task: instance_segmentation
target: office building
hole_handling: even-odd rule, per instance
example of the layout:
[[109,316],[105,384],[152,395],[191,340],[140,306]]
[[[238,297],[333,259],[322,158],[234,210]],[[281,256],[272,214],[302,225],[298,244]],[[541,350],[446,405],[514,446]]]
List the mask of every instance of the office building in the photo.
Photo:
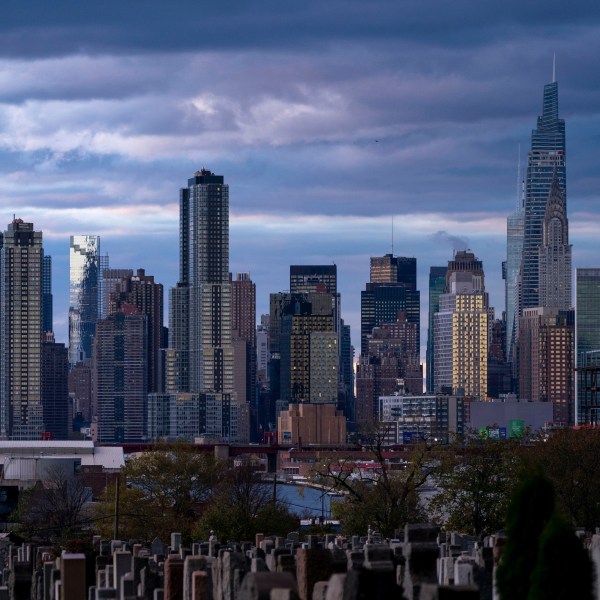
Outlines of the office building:
[[379,397],[379,418],[385,431],[385,442],[389,444],[409,444],[424,441],[431,444],[446,444],[457,436],[464,434],[464,398],[439,394],[424,394],[414,395],[401,393]]
[[342,409],[348,420],[354,421],[355,415],[354,372],[354,348],[351,343],[351,330],[350,325],[346,325],[342,318],[341,325],[340,348],[340,377],[341,385],[338,397],[338,406]]
[[98,322],[94,342],[93,369],[93,402],[96,409],[92,430],[94,440],[103,443],[126,443],[139,442],[146,439],[147,400],[148,388],[148,367],[147,363],[148,343],[147,317],[135,306],[125,305],[121,310]]
[[576,357],[578,373],[577,380],[578,424],[591,423],[596,424],[600,422],[598,411],[600,408],[596,391],[600,364],[600,268],[577,268],[576,273]]
[[370,283],[401,283],[410,289],[416,290],[416,258],[396,256],[392,254],[387,254],[381,257],[370,257]]
[[[310,293],[285,306],[281,321],[281,332],[279,336],[280,368],[280,394],[279,399],[286,403],[292,402],[296,403],[309,402],[313,399],[321,398],[321,402],[337,402],[337,395],[339,372],[339,351],[337,343],[337,334],[334,330],[334,319],[330,303],[321,301],[331,299],[329,294]],[[316,365],[316,356],[320,356],[328,365],[335,364],[335,377],[333,385],[325,378],[310,371],[312,366]],[[328,332],[330,336],[317,335]]]
[[27,440],[39,439],[43,429],[43,417],[41,375],[42,313],[42,265],[43,261],[42,232],[34,230],[33,225],[15,217],[0,238],[0,439]]
[[72,367],[78,362],[92,357],[92,347],[96,326],[99,316],[99,308],[100,254],[100,237],[96,235],[76,235],[70,237],[70,296],[69,319],[69,362]]
[[93,368],[92,359],[86,359],[78,363],[70,369],[68,377],[68,386],[69,396],[72,401],[74,416],[80,416],[81,420],[89,425],[92,420],[92,384]]
[[577,371],[577,407],[576,416],[578,425],[585,425],[600,426],[600,399],[599,395],[600,381],[600,350],[594,350],[583,352],[577,357],[578,362]]
[[[247,414],[247,406],[237,406],[234,378],[234,354],[232,314],[233,310],[232,287],[229,275],[229,186],[225,184],[223,176],[217,175],[204,168],[188,180],[188,187],[180,189],[180,272],[178,285],[170,291],[170,313],[169,347],[165,357],[165,389],[172,393],[210,394],[211,401],[218,402],[235,417],[209,420],[210,427],[222,427],[220,431],[213,430],[202,432],[213,437],[232,439],[233,434],[241,440],[249,438],[242,421],[238,429],[238,414]],[[230,424],[235,421],[235,435]]]
[[279,413],[277,430],[278,436],[278,444],[286,446],[319,445],[336,446],[346,444],[346,419],[342,411],[337,411],[334,404],[290,404],[287,410],[283,410]]
[[435,341],[434,334],[434,315],[439,311],[439,296],[445,292],[447,267],[438,267],[434,266],[430,268],[429,279],[428,326],[428,330],[426,356],[426,388],[429,393],[435,389],[434,364],[435,366],[434,357],[435,353],[434,348]]
[[52,283],[52,257],[49,255],[44,255],[42,261],[42,330],[44,333],[53,331],[53,306]]
[[399,312],[404,313],[409,323],[415,324],[417,328],[417,336],[420,337],[420,294],[418,290],[412,290],[402,283],[366,283],[366,290],[361,292],[361,354],[366,354],[368,350],[367,340],[374,328],[385,323],[390,323],[395,321]]
[[551,402],[553,406],[554,422],[565,425],[574,425],[574,387],[575,341],[574,314],[573,310],[565,311],[547,307],[525,309],[519,325],[519,399],[537,402]]
[[337,267],[334,263],[333,265],[290,265],[290,293],[326,293],[334,296],[337,295]]
[[572,265],[571,255],[572,247],[569,243],[568,223],[564,198],[556,176],[553,179],[546,207],[545,217],[542,226],[542,242],[539,249],[539,305],[545,307],[553,307],[562,310],[569,310],[572,306]]
[[42,382],[42,401],[45,437],[55,440],[66,440],[72,428],[72,424],[68,416],[68,403],[69,397],[68,382],[69,374],[68,351],[64,344],[55,342],[53,335],[48,333],[42,344],[41,364]]
[[416,324],[420,335],[420,294],[416,287],[416,275],[417,271],[416,258],[396,256],[392,254],[388,254],[381,257],[370,257],[370,281],[366,285],[366,289],[361,292],[361,354],[365,354],[367,350],[367,338],[374,328],[384,323],[391,323],[395,321],[399,312],[404,312],[409,322]]
[[565,214],[566,210],[566,162],[565,121],[559,117],[558,102],[558,83],[554,81],[544,86],[542,114],[538,116],[536,129],[532,130],[531,149],[528,155],[525,189],[522,286],[522,309],[543,306],[540,297],[539,264],[540,248],[543,242],[543,225],[546,214],[546,209],[553,181],[555,177],[562,193]]
[[117,291],[118,287],[123,279],[133,276],[133,269],[116,269],[106,268],[102,270],[102,286],[100,312],[100,318],[105,319],[110,313],[110,298],[111,294]]
[[147,333],[147,384],[149,393],[160,392],[160,376],[161,356],[160,349],[166,345],[163,339],[163,285],[155,282],[153,276],[146,274],[144,269],[138,269],[135,275],[129,275],[122,278],[119,284],[114,286],[114,291],[110,294],[108,302],[108,311],[109,315],[124,309],[127,305],[136,307],[142,315],[146,315]]
[[519,196],[519,204],[516,210],[507,219],[507,257],[505,265],[505,289],[506,333],[505,355],[509,362],[514,362],[518,332],[518,320],[521,313],[521,276],[523,253],[524,223],[524,214],[523,201]]
[[206,442],[223,441],[244,441],[247,434],[249,416],[246,404],[233,402],[229,394],[202,393],[198,394],[179,392],[174,394],[162,393],[148,395],[148,403],[147,436],[149,441],[185,441],[193,442],[198,439]]
[[250,273],[236,273],[236,278],[231,282],[232,294],[232,337],[234,349],[234,388],[238,403],[248,404],[250,415],[250,435],[252,441],[257,441],[258,433],[258,411],[256,391],[257,364],[256,359],[256,285],[251,279]]
[[368,339],[367,353],[362,355],[357,366],[356,420],[360,422],[380,420],[378,397],[392,395],[399,390],[414,394],[422,394],[423,386],[421,366],[419,361],[417,331],[416,324],[408,322],[405,314],[400,312],[393,323],[386,323],[374,329]]
[[440,392],[447,387],[454,393],[461,391],[467,398],[478,399],[487,397],[488,373],[488,354],[490,329],[493,318],[493,309],[489,307],[488,295],[485,289],[485,281],[482,263],[470,250],[457,252],[453,260],[448,262],[446,292],[439,296],[439,310],[434,316],[434,365],[435,391]]

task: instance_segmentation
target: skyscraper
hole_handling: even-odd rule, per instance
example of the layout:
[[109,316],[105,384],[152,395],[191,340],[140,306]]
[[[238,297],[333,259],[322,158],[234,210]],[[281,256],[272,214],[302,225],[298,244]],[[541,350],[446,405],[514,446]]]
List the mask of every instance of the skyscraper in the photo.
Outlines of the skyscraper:
[[42,313],[42,264],[43,260],[42,231],[34,231],[34,225],[15,218],[4,233],[0,236],[0,438],[20,440],[39,439],[43,429],[43,417],[41,377]]
[[569,243],[568,223],[563,193],[562,193],[556,175],[553,180],[547,203],[542,229],[542,243],[539,249],[539,306],[556,308],[567,311],[572,305],[572,286],[571,251],[572,247]]
[[84,359],[92,357],[92,345],[99,314],[100,238],[96,235],[76,235],[70,237],[70,296],[69,319],[69,361],[71,366]]
[[250,411],[250,426],[252,441],[256,441],[258,428],[258,420],[256,396],[256,285],[251,279],[250,273],[236,273],[236,278],[231,282],[232,288],[232,331],[235,357],[234,370],[235,391],[239,402],[248,403]]
[[441,267],[431,266],[429,277],[428,330],[426,356],[426,387],[427,391],[432,392],[435,388],[434,365],[434,345],[435,341],[434,334],[434,315],[439,311],[439,296],[444,293],[446,286],[446,277],[447,267]]
[[367,350],[366,339],[371,333],[373,328],[382,324],[395,322],[399,312],[404,312],[409,323],[415,323],[420,333],[420,294],[416,287],[417,273],[417,267],[416,258],[396,256],[388,253],[382,257],[370,257],[370,281],[366,285],[366,289],[361,292],[361,354],[365,354]]
[[118,269],[104,268],[102,271],[101,281],[102,279],[101,299],[99,315],[102,319],[106,318],[110,313],[110,295],[117,290],[123,278],[125,278],[133,276],[133,269]]
[[600,421],[600,407],[597,382],[600,369],[600,268],[578,268],[576,272],[576,359],[578,371],[577,382],[577,424],[583,424],[588,423],[597,425]]
[[488,295],[485,291],[483,265],[470,250],[457,252],[453,260],[448,262],[446,292],[439,296],[439,310],[434,316],[434,343],[435,391],[439,392],[444,388],[451,388],[453,393],[462,389],[466,397],[477,398],[485,398],[487,394],[489,331],[493,317],[493,309],[489,307]]
[[160,373],[160,350],[163,346],[163,285],[155,282],[153,276],[146,274],[144,269],[138,269],[136,274],[124,277],[109,297],[108,305],[108,313],[112,314],[121,310],[127,305],[135,306],[139,312],[147,317],[147,388],[150,393],[159,392]]
[[521,399],[537,402],[551,402],[553,406],[553,417],[556,422],[571,426],[574,422],[574,376],[573,372],[575,344],[574,339],[574,315],[572,310],[565,311],[548,307],[524,309],[524,315],[520,318],[519,333],[519,395]]
[[102,443],[125,443],[142,441],[146,436],[148,368],[147,361],[147,317],[135,306],[129,304],[98,323],[94,340],[94,353],[93,357],[94,373],[93,397],[97,413],[93,429],[93,438]]
[[506,342],[505,355],[511,363],[515,352],[518,333],[518,318],[520,314],[520,292],[522,272],[524,228],[524,210],[521,198],[519,198],[519,206],[507,219],[507,256],[505,274],[506,333]]
[[229,278],[229,188],[223,177],[203,168],[188,180],[188,187],[180,189],[180,275],[178,285],[171,289],[169,346],[166,359],[166,388],[169,393],[188,392],[202,396],[212,405],[220,405],[226,413],[221,414],[218,419],[205,419],[207,431],[199,431],[198,434],[234,439],[248,439],[240,415],[247,415],[247,405],[238,405],[234,390],[234,348],[232,340],[232,290]]
[[576,273],[576,316],[577,350],[578,362],[580,357],[583,353],[600,350],[600,268],[577,268]]
[[542,306],[540,301],[539,262],[539,249],[543,242],[543,224],[546,213],[546,208],[552,185],[553,179],[556,178],[563,196],[564,209],[566,214],[566,162],[565,121],[559,118],[558,105],[558,83],[554,81],[544,86],[542,115],[538,116],[536,129],[532,130],[531,147],[528,158],[525,192],[522,287],[522,309]]
[[302,292],[306,293],[315,292],[326,293],[334,295],[337,294],[337,265],[290,265],[290,293],[298,293]]
[[52,283],[52,257],[49,255],[44,255],[42,265],[42,332],[53,332],[53,306]]
[[46,333],[42,346],[42,361],[41,365],[42,379],[42,401],[45,432],[49,433],[54,440],[68,440],[68,433],[72,428],[68,415],[68,402],[69,398],[68,383],[69,372],[68,351],[64,344],[55,342],[52,333]]

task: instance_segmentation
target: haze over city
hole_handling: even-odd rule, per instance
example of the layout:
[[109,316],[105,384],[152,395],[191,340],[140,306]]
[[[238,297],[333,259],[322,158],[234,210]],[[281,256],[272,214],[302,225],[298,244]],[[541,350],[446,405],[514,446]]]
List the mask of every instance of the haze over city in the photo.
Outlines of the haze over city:
[[594,266],[597,258],[599,103],[600,7],[594,2],[545,3],[543,7],[508,1],[492,9],[474,3],[312,2],[286,6],[272,2],[202,6],[184,0],[174,6],[161,2],[84,4],[31,2],[4,6],[0,31],[0,199],[5,227],[15,214],[43,231],[45,252],[53,256],[54,319],[57,341],[67,341],[69,235],[99,234],[112,267],[144,268],[168,289],[176,283],[178,258],[178,190],[202,165],[223,176],[230,187],[230,271],[250,271],[257,286],[257,314],[268,312],[268,294],[289,288],[289,264],[337,264],[343,317],[352,327],[354,346],[359,344],[360,292],[369,276],[369,257],[391,252],[394,215],[394,253],[418,258],[418,287],[422,292],[422,349],[425,344],[428,267],[446,264],[455,249],[471,248],[483,262],[496,316],[505,308],[501,265],[506,253],[506,216],[516,208],[518,145],[525,165],[530,135],[541,108],[543,85],[551,81],[555,54],[561,113],[567,124],[569,218],[574,267]]

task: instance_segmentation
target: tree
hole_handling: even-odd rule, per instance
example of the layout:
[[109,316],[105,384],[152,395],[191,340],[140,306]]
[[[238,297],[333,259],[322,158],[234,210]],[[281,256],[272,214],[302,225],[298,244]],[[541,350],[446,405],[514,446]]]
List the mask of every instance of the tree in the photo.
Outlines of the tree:
[[66,468],[59,465],[49,469],[44,480],[37,482],[35,486],[21,494],[16,513],[13,517],[25,532],[33,533],[53,542],[65,541],[71,536],[79,533],[89,522],[86,506],[91,501],[91,492],[84,484],[80,475],[68,472]]
[[334,516],[340,519],[345,533],[349,535],[365,534],[371,525],[384,536],[393,537],[395,530],[402,527],[408,522],[420,522],[424,516],[419,497],[419,490],[424,486],[436,469],[436,457],[431,447],[423,443],[417,445],[409,452],[396,454],[399,461],[395,464],[389,463],[384,455],[385,429],[380,426],[373,426],[364,437],[365,445],[373,460],[374,469],[366,470],[358,467],[354,460],[330,459],[314,470],[314,480],[330,491],[342,492],[344,500],[333,505]]
[[583,546],[582,542],[575,534],[571,525],[561,517],[555,515],[547,524],[540,538],[537,565],[531,577],[531,586],[527,600],[567,600],[574,598],[581,600],[592,600],[594,576],[592,563],[589,554]]
[[554,485],[558,507],[574,526],[580,526],[591,532],[600,522],[600,473],[597,464],[600,453],[600,432],[596,430],[578,430],[565,429],[554,432],[544,443],[537,444],[530,451],[531,469],[540,469]]
[[233,540],[251,540],[259,532],[268,535],[285,535],[298,527],[298,519],[281,503],[274,500],[270,486],[263,481],[260,475],[248,461],[238,466],[230,465],[222,475],[216,494],[211,505],[202,517],[194,531],[195,535],[206,539],[213,530],[221,541]]
[[458,531],[476,535],[497,531],[503,528],[507,506],[521,466],[519,446],[514,442],[507,440],[493,440],[471,437],[465,440],[459,440],[444,452],[440,460],[440,467],[433,478],[439,490],[428,505],[428,511],[431,519],[449,530]]
[[[127,539],[132,538],[148,540],[156,536],[167,539],[172,531],[182,532],[184,538],[189,539],[196,520],[213,497],[223,466],[210,455],[197,452],[193,446],[183,444],[169,445],[144,453],[128,462],[122,472],[119,497],[119,536]],[[108,487],[96,509],[97,528],[102,535],[112,537],[116,491],[114,484]]]
[[507,513],[506,522],[507,541],[497,571],[497,586],[501,600],[527,600],[531,585],[532,572],[538,563],[539,542],[541,534],[555,511],[554,489],[552,485],[542,474],[536,474],[526,478],[518,485],[511,499]]

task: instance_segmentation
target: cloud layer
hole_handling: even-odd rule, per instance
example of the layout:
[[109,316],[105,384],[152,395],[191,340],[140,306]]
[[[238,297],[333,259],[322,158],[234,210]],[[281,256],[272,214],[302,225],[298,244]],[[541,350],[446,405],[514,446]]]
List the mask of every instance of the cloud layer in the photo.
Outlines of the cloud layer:
[[567,121],[569,213],[576,266],[594,264],[600,178],[597,165],[600,124],[600,73],[595,62],[600,53],[600,4],[587,0],[572,6],[553,0],[540,7],[511,0],[490,8],[485,3],[396,1],[304,3],[285,5],[266,0],[201,6],[191,0],[78,3],[65,0],[51,5],[40,1],[6,5],[0,30],[0,212],[7,223],[15,212],[44,230],[47,250],[54,254],[57,336],[65,338],[68,235],[100,232],[113,266],[144,267],[169,287],[177,274],[178,188],[202,165],[224,175],[231,188],[231,270],[250,270],[257,283],[259,311],[268,310],[268,293],[287,288],[289,263],[337,262],[346,318],[358,332],[360,288],[368,277],[368,257],[391,249],[391,215],[395,215],[394,252],[417,257],[424,308],[429,265],[445,263],[456,249],[468,245],[483,259],[497,314],[504,308],[500,264],[504,254],[505,218],[516,205],[518,145],[524,163],[531,130],[541,109],[542,87],[552,76],[552,55],[556,52],[561,114]]

